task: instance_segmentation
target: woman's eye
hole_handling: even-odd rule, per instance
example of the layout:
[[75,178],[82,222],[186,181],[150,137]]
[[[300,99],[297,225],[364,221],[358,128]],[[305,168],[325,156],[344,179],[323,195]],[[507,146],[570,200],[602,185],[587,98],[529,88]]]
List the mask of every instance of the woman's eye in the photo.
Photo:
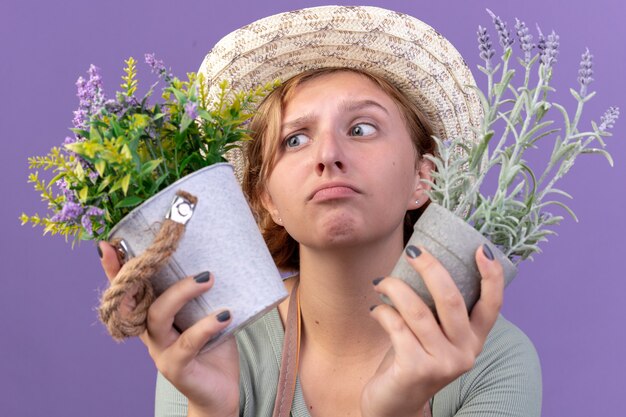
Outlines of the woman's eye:
[[287,138],[285,142],[287,148],[294,148],[302,145],[308,142],[309,138],[305,135],[303,134],[297,134]]
[[353,136],[367,136],[373,134],[376,130],[374,126],[370,124],[366,123],[361,123],[354,125],[350,130],[350,135]]

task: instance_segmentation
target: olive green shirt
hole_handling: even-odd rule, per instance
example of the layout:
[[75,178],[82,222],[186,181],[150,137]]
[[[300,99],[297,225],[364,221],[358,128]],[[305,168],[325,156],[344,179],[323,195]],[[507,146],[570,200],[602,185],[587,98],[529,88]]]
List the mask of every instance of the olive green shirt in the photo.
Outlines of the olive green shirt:
[[[432,417],[529,417],[540,416],[542,390],[540,365],[534,346],[521,330],[500,316],[487,338],[485,345],[472,370],[462,375],[435,395],[432,402]],[[240,358],[240,417],[271,417],[277,389],[284,333],[282,322],[276,308],[238,333],[237,340]],[[156,417],[180,417],[187,415],[187,399],[160,374],[157,379],[155,411]],[[292,410],[292,417],[310,417],[298,380]]]

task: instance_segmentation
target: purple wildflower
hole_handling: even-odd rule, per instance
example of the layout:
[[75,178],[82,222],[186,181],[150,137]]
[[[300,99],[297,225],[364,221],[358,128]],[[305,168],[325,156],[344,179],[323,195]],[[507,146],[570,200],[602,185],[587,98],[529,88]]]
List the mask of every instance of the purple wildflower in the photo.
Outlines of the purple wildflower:
[[619,108],[612,106],[607,110],[601,118],[601,123],[599,127],[599,131],[606,131],[613,128],[615,123],[619,116]]
[[118,100],[109,99],[105,101],[103,107],[109,113],[119,116],[121,115],[127,103],[125,94],[118,94]]
[[154,73],[160,73],[165,70],[165,65],[164,67],[163,61],[156,59],[156,57],[154,53],[150,54],[146,53],[145,56],[145,60],[146,64],[148,64],[153,72]]
[[90,235],[93,235],[93,225],[90,217],[85,215],[84,215],[81,220],[81,224],[86,232]]
[[587,94],[587,87],[593,80],[592,76],[593,74],[592,63],[593,55],[591,55],[587,47],[586,52],[582,55],[578,73],[578,81],[581,87],[580,90],[580,96],[584,98]]
[[85,230],[89,235],[93,235],[93,224],[92,222],[94,217],[102,218],[104,214],[103,210],[93,206],[89,206],[85,211],[81,219],[81,224]]
[[89,106],[89,99],[87,95],[86,84],[86,80],[81,76],[79,76],[79,77],[75,83],[75,84],[77,88],[77,95],[79,99],[79,105],[82,109]]
[[86,211],[85,215],[92,216],[102,217],[105,213],[104,210],[94,206],[89,206]]
[[524,62],[528,64],[531,59],[531,51],[535,46],[532,42],[532,36],[529,32],[529,30],[524,22],[519,20],[516,17],[516,23],[515,27],[518,38],[520,43],[520,47],[524,53]]
[[92,64],[90,66],[88,71],[89,77],[86,87],[91,99],[91,105],[90,109],[92,114],[96,114],[101,110],[104,105],[105,99],[103,91],[103,86],[102,79],[100,73],[99,74],[100,69]]
[[71,202],[75,203],[76,202],[76,198],[74,193],[69,187],[65,178],[61,178],[55,182],[55,184],[61,191],[62,195],[63,195],[66,202]]
[[487,11],[492,18],[494,24],[498,33],[499,37],[500,44],[505,50],[509,47],[514,43],[514,39],[510,35],[510,33],[507,28],[506,24],[500,17],[495,15],[489,8]]
[[79,218],[83,212],[83,208],[80,204],[73,201],[66,201],[63,206],[61,210],[54,215],[51,220],[55,222],[63,222],[70,223],[75,222],[77,223]]
[[73,124],[75,128],[82,129],[87,129],[89,118],[100,111],[104,105],[105,100],[103,90],[102,79],[99,73],[99,68],[91,64],[88,70],[89,79],[85,80],[83,77],[79,77],[76,82],[77,92],[77,96],[79,99],[79,107],[74,113]]
[[492,48],[492,44],[488,33],[486,28],[479,26],[477,31],[480,55],[480,57],[485,61],[487,70],[491,69],[491,59],[494,55],[496,51]]
[[72,119],[73,125],[74,127],[80,129],[86,129],[89,120],[89,116],[87,110],[80,108],[73,112],[74,116],[73,121]]
[[150,67],[152,72],[157,74],[167,82],[173,78],[173,75],[169,72],[167,70],[162,60],[158,60],[154,53],[150,54],[146,53],[145,56],[145,61]]
[[185,113],[190,119],[194,119],[197,118],[198,114],[197,109],[197,103],[192,101],[189,101],[185,103],[184,107]]

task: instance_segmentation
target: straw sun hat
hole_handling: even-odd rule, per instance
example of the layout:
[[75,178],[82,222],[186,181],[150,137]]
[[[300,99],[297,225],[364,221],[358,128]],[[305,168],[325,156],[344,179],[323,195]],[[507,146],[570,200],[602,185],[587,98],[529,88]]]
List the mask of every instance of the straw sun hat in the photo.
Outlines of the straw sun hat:
[[[365,70],[388,80],[413,100],[424,113],[433,127],[436,136],[442,139],[462,136],[469,140],[477,140],[471,126],[479,128],[482,118],[482,108],[478,95],[470,86],[475,86],[475,81],[463,58],[450,42],[431,27],[412,16],[376,7],[358,6],[324,6],[282,13],[261,19],[234,31],[220,40],[206,56],[199,70],[206,78],[210,97],[217,96],[221,80],[227,80],[234,90],[248,90],[275,80],[285,81],[305,70],[330,67],[345,67]],[[243,165],[240,152],[230,158],[239,179]]]

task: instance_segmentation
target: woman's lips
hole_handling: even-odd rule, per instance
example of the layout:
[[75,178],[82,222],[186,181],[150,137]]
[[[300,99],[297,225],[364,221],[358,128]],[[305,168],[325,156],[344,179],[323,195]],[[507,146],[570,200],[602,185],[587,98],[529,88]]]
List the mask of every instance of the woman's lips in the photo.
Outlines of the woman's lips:
[[349,198],[359,194],[359,191],[353,187],[349,185],[343,184],[328,184],[318,188],[311,196],[309,200],[318,202],[336,199]]

